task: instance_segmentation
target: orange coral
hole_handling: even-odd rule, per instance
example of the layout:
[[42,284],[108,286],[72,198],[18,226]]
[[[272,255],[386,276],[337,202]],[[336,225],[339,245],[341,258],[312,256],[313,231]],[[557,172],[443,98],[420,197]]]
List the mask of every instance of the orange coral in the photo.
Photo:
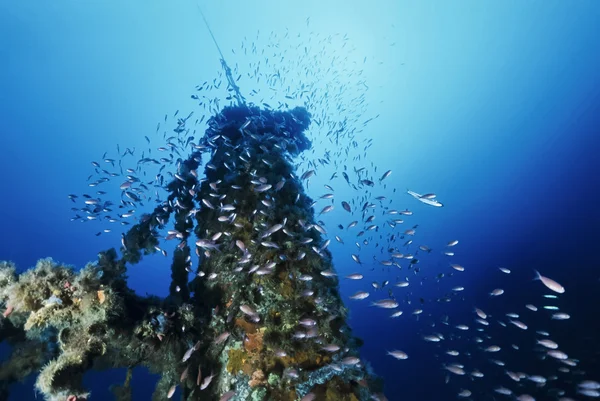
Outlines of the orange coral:
[[263,349],[263,344],[264,328],[263,328],[253,333],[246,332],[246,336],[247,338],[244,342],[244,347],[247,352],[259,352]]
[[295,366],[300,366],[307,369],[314,369],[324,365],[331,362],[331,357],[327,355],[322,355],[313,350],[300,350],[295,352],[293,356],[288,356],[277,358],[281,363],[284,367]]
[[264,373],[262,370],[257,370],[252,373],[252,376],[250,381],[249,382],[250,387],[252,388],[266,384],[266,381]]
[[104,292],[104,290],[98,290],[97,292],[97,296],[100,304],[103,304],[105,302],[106,296]]
[[235,325],[243,329],[246,334],[252,334],[256,332],[257,330],[257,325],[253,323],[249,322],[248,322],[243,318],[238,318],[236,319],[235,320]]

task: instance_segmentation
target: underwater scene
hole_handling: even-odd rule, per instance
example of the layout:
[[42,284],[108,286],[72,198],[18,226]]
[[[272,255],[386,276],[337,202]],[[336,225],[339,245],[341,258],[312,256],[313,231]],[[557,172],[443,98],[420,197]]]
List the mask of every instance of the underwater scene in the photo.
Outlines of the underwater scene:
[[53,1],[0,1],[0,110],[2,138],[0,216],[0,401],[159,401],[444,401],[581,401],[600,399],[600,170],[600,3],[596,1],[417,1],[131,0]]

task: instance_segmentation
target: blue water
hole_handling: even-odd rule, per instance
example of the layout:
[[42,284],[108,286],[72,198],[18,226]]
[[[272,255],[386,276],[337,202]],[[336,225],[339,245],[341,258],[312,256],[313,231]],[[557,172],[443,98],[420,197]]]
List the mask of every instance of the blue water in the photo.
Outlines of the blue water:
[[[371,258],[386,259],[372,243],[359,251],[367,272],[362,283],[341,280],[341,292],[350,310],[350,322],[355,334],[364,340],[362,355],[385,380],[389,400],[453,400],[461,388],[471,389],[474,399],[502,399],[491,390],[498,385],[508,385],[503,369],[489,363],[472,340],[476,332],[460,333],[455,346],[474,355],[461,361],[486,373],[484,379],[453,378],[444,385],[445,346],[424,342],[420,336],[434,332],[449,333],[457,323],[473,325],[474,305],[499,318],[532,302],[541,307],[541,295],[549,292],[534,277],[533,268],[561,283],[567,290],[559,305],[573,316],[569,321],[544,323],[529,317],[530,332],[521,334],[493,324],[488,330],[502,338],[503,357],[515,370],[534,374],[539,361],[532,353],[534,327],[545,326],[564,350],[580,359],[586,378],[599,380],[597,308],[600,300],[599,211],[600,85],[600,4],[596,2],[499,1],[474,3],[317,1],[291,2],[239,1],[201,3],[227,59],[245,73],[246,63],[239,49],[242,42],[266,44],[272,31],[281,50],[288,44],[283,35],[300,36],[316,55],[320,49],[309,38],[338,33],[347,34],[353,51],[347,62],[349,70],[361,69],[367,86],[365,119],[379,114],[359,136],[374,139],[366,159],[342,161],[350,169],[365,167],[377,179],[389,168],[394,172],[372,192],[392,199],[391,208],[414,211],[404,224],[418,225],[415,244],[426,244],[434,250],[421,258],[419,275],[382,266]],[[72,222],[68,194],[90,192],[86,179],[93,171],[90,161],[99,159],[104,151],[145,146],[144,135],[154,134],[156,123],[180,108],[182,116],[197,109],[190,97],[196,85],[215,77],[220,68],[218,55],[193,2],[70,2],[4,2],[0,2],[0,111],[2,135],[0,217],[2,232],[0,260],[12,260],[23,270],[45,256],[80,268],[104,249],[120,246],[121,226],[99,236],[100,224]],[[329,181],[333,168],[318,171],[307,192],[315,199],[326,192],[323,183],[335,187],[336,209],[322,219],[346,244],[330,244],[340,276],[358,270],[349,254],[358,252],[353,234],[341,234],[333,227],[353,221],[338,203],[358,196],[341,177]],[[410,293],[411,305],[401,305],[405,315],[390,320],[388,311],[370,309],[368,301],[349,301],[348,296],[360,289],[370,290],[372,281],[394,280],[409,277],[410,287],[393,291],[399,299]],[[129,285],[141,294],[167,295],[168,262],[155,257],[129,269]],[[91,373],[85,378],[95,400],[111,399],[107,387],[123,380],[124,372]],[[148,400],[152,391],[145,372],[137,372],[133,379],[135,400]],[[435,192],[445,207],[435,208],[420,203],[405,193],[407,188],[420,193]],[[453,272],[440,250],[452,239],[459,239],[452,262],[465,266],[465,272]],[[32,379],[15,387],[11,400],[33,400]],[[447,303],[435,301],[458,285],[466,289]],[[265,84],[247,80],[239,84],[247,94],[255,87],[267,91]],[[402,348],[410,359],[397,362],[385,352]],[[346,48],[326,47],[324,57],[346,54]],[[487,294],[496,287],[506,292],[497,300]],[[303,49],[289,49],[287,59],[296,59]],[[317,152],[330,143],[312,139]],[[417,318],[410,313],[419,306],[425,311]],[[499,265],[511,269],[510,276],[498,271]],[[385,219],[378,210],[375,223],[382,224]],[[450,327],[440,324],[444,315],[449,316]],[[512,342],[521,346],[519,352],[509,348]],[[434,277],[441,272],[447,275],[438,282]]]

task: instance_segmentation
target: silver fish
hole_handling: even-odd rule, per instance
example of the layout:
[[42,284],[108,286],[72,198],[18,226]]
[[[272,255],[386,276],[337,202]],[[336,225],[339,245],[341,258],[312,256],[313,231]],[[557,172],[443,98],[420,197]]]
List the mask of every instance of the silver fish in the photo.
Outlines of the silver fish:
[[561,294],[565,292],[565,291],[564,287],[557,282],[551,279],[541,275],[537,270],[534,270],[536,275],[536,279],[537,279],[541,280],[544,285],[548,288],[553,291]]
[[367,298],[369,295],[369,293],[363,291],[359,291],[349,297],[350,299],[357,300],[361,300]]
[[214,343],[216,345],[220,344],[226,341],[228,338],[230,334],[229,332],[225,331],[225,332],[221,334],[215,338]]
[[398,302],[392,299],[382,299],[384,300],[379,300],[371,303],[371,306],[375,306],[380,308],[389,309],[393,309],[398,307],[399,306]]
[[254,190],[256,192],[264,192],[272,188],[272,185],[270,184],[263,184],[255,187]]
[[390,176],[392,172],[392,170],[389,170],[387,171],[383,174],[379,180],[380,182],[384,180],[386,178]]

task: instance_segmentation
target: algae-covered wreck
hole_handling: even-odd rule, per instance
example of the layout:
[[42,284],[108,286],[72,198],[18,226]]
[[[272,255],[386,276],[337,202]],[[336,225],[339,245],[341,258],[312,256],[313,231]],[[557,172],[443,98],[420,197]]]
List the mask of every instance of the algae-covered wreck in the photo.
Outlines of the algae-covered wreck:
[[[0,264],[0,303],[5,314],[0,319],[0,339],[12,345],[12,356],[0,366],[0,382],[5,395],[9,384],[39,370],[36,386],[47,400],[86,400],[88,390],[82,387],[82,377],[89,369],[129,368],[125,384],[112,389],[119,400],[132,400],[130,381],[133,367],[144,366],[161,376],[154,393],[155,401],[179,396],[183,400],[357,400],[380,399],[381,384],[358,358],[359,341],[352,336],[346,322],[346,312],[337,290],[338,282],[324,236],[327,227],[316,221],[311,199],[303,192],[302,178],[296,174],[292,159],[312,145],[304,133],[310,123],[310,115],[303,107],[281,112],[243,104],[227,107],[210,119],[203,139],[191,145],[189,158],[180,161],[167,188],[169,197],[122,236],[121,259],[113,249],[100,253],[98,260],[77,271],[46,258],[34,268],[18,275],[10,262]],[[160,240],[179,241],[172,257],[170,295],[165,299],[138,296],[126,286],[126,265],[138,263],[144,255],[160,251]],[[203,155],[209,156],[204,178],[199,171]],[[186,128],[184,118],[177,129]]]

